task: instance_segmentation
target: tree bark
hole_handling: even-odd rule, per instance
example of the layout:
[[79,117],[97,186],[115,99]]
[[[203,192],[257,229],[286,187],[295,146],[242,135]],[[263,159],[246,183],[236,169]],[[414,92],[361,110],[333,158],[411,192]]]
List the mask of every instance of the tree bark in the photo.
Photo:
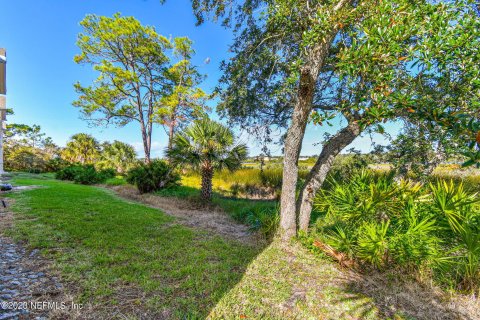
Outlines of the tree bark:
[[149,135],[146,128],[142,120],[140,123],[141,128],[142,138],[144,150],[145,157],[144,162],[147,164],[151,163],[150,154],[151,134]]
[[170,149],[172,148],[174,133],[175,135],[175,118],[172,114],[171,120],[170,118],[169,131],[169,136],[168,145],[168,149]]
[[212,197],[212,185],[213,173],[213,169],[210,164],[204,164],[206,165],[202,166],[201,172],[202,176],[201,189],[201,195],[202,199],[208,202],[210,202]]
[[313,204],[313,200],[317,192],[322,185],[331,167],[336,156],[347,146],[354,141],[354,139],[360,135],[361,131],[358,122],[354,121],[331,138],[324,146],[321,153],[314,166],[307,177],[304,185],[300,192],[296,207],[297,211],[299,214],[299,230],[304,231],[308,230]]
[[152,132],[153,128],[152,115],[150,114],[148,116],[149,121],[148,123],[147,136],[147,140],[148,158],[148,162],[146,163],[150,163],[151,161],[151,148]]
[[282,239],[287,240],[295,236],[297,231],[296,220],[296,210],[295,206],[296,196],[296,188],[298,180],[298,160],[306,127],[311,110],[315,84],[315,77],[311,74],[311,70],[304,69],[301,75],[298,93],[298,100],[293,112],[291,125],[287,132],[285,144],[283,167],[283,175],[281,196],[280,203],[281,208],[280,219],[280,228]]
[[314,96],[317,78],[327,56],[332,41],[335,36],[335,31],[326,42],[312,50],[310,58],[306,60],[305,64],[301,70],[299,85],[297,92],[297,99],[292,116],[292,120],[285,139],[283,170],[283,178],[280,205],[280,232],[283,240],[287,240],[295,236],[297,231],[296,198],[296,188],[298,180],[298,160],[300,153],[307,123],[312,109],[312,103]]

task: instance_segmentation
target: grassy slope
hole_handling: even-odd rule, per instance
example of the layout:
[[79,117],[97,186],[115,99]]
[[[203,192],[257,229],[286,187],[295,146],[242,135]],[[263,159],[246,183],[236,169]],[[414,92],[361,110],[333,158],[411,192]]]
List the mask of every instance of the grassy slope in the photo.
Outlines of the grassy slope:
[[[311,254],[301,245],[283,246],[276,242],[263,249],[250,247],[178,225],[173,219],[152,208],[122,200],[103,189],[29,176],[18,176],[14,182],[18,185],[40,185],[44,187],[10,195],[15,198],[16,226],[9,233],[17,239],[27,240],[31,247],[40,248],[54,260],[54,264],[81,301],[93,303],[98,311],[109,313],[118,310],[135,318],[141,313],[148,318],[203,318],[208,316],[213,319],[374,319],[380,318],[411,319],[404,314],[412,314],[409,305],[405,308],[397,305],[386,314],[383,302],[387,294],[362,294],[352,286],[352,279],[337,269],[334,263]],[[392,297],[392,302],[404,290],[400,288]],[[432,307],[422,302],[420,306],[428,310]]]
[[[301,245],[284,246],[278,242],[274,242],[265,249],[248,268],[242,280],[220,300],[210,314],[211,318],[218,318],[227,319],[236,314],[236,318],[259,319],[374,319],[385,318],[380,312],[372,298],[353,291],[345,279],[345,275],[335,267],[333,263],[318,258],[308,252]],[[394,315],[399,319],[406,319],[398,314]]]
[[[277,201],[265,200],[254,200],[233,198],[225,197],[215,192],[213,198],[213,203],[221,208],[234,219],[239,222],[244,223],[247,216],[252,210],[274,209],[277,205]],[[156,192],[160,196],[169,197],[173,197],[196,200],[200,197],[200,189],[191,186],[182,185],[176,186]]]
[[[193,316],[200,317],[205,315],[216,303],[240,278],[247,265],[257,253],[258,249],[233,242],[176,224],[173,219],[152,208],[124,201],[102,189],[62,182],[18,177],[13,181],[17,185],[41,185],[41,188],[11,195],[15,199],[16,227],[9,233],[17,239],[28,240],[30,247],[44,249],[53,259],[67,281],[78,289],[79,298],[84,302],[107,306],[118,303],[120,309],[131,309],[142,306],[152,315],[156,312],[174,317]],[[131,290],[129,300],[125,302],[125,294]]]

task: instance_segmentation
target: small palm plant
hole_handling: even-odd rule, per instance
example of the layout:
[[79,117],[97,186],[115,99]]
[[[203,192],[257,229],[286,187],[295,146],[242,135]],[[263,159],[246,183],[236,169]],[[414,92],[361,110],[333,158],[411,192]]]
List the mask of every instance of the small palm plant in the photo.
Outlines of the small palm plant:
[[195,122],[183,132],[177,133],[173,139],[172,147],[166,150],[166,154],[173,165],[184,164],[191,165],[195,168],[200,169],[202,178],[201,193],[202,198],[206,201],[210,201],[212,197],[212,182],[214,171],[225,168],[231,171],[233,171],[241,167],[241,163],[247,156],[248,150],[246,144],[236,144],[233,132],[225,126],[209,119],[196,120]]

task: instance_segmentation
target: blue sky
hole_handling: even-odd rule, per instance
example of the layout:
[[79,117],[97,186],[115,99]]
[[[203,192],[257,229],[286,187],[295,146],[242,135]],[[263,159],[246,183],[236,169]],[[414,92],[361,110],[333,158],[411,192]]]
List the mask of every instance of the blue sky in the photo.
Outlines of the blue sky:
[[[130,124],[125,127],[91,128],[80,116],[79,110],[71,105],[77,97],[72,84],[79,80],[84,86],[96,76],[91,67],[76,65],[72,59],[79,51],[75,44],[77,35],[81,30],[79,23],[88,13],[110,16],[119,11],[122,15],[134,16],[143,24],[155,26],[158,32],[166,36],[187,36],[193,40],[196,53],[194,62],[207,77],[202,86],[205,91],[212,91],[220,75],[219,64],[226,55],[232,36],[231,31],[210,22],[196,28],[189,0],[168,0],[164,6],[156,0],[2,0],[0,15],[0,46],[7,49],[8,62],[7,67],[7,106],[14,109],[15,115],[8,118],[9,122],[41,125],[43,131],[62,147],[71,135],[80,132],[90,133],[100,140],[120,140],[134,145],[142,157],[141,137],[137,124]],[[309,127],[304,142],[302,155],[318,154],[320,146],[314,144],[321,141],[325,130],[332,132],[337,128],[327,128]],[[160,156],[167,143],[167,137],[161,127],[156,127],[153,136],[152,156]],[[371,138],[367,136],[356,140],[352,146],[364,152],[370,150]],[[249,145],[251,154],[257,154],[260,149],[252,138],[242,135],[241,139]],[[279,154],[282,149],[278,146],[271,146],[272,154]],[[398,126],[390,125],[393,135],[397,132]],[[379,143],[384,139],[377,136],[373,139]],[[205,58],[210,58],[210,64],[204,64]]]

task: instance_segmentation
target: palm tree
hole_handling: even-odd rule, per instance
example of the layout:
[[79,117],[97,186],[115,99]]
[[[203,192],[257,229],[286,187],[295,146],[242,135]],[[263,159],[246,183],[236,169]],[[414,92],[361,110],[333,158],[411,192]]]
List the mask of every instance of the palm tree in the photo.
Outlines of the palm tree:
[[62,158],[70,162],[78,162],[82,164],[82,165],[95,163],[98,160],[100,148],[98,141],[90,135],[85,133],[80,133],[73,135],[62,152]]
[[107,142],[103,143],[103,149],[100,163],[101,167],[113,168],[119,173],[125,173],[134,166],[137,160],[136,157],[136,153],[134,147],[130,145],[120,141],[116,140],[112,143]]
[[209,119],[195,120],[195,122],[183,132],[177,133],[173,139],[172,147],[166,150],[166,154],[173,165],[184,164],[191,165],[200,170],[202,175],[201,196],[206,201],[210,201],[212,197],[212,181],[215,170],[226,168],[233,172],[241,166],[242,162],[247,156],[248,150],[246,144],[235,144],[233,132],[225,126]]

